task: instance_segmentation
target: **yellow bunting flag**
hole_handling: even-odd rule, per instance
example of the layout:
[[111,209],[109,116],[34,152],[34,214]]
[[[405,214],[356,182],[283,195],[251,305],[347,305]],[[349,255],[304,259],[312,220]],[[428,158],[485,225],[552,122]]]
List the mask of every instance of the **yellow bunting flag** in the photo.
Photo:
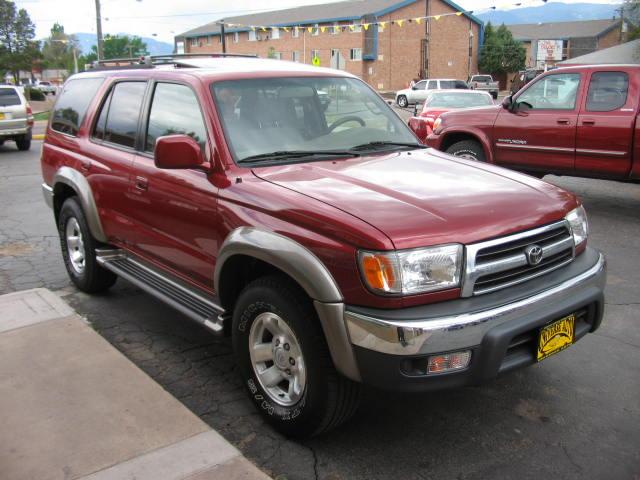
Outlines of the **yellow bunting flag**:
[[310,25],[308,28],[307,26],[307,31],[310,33],[312,33],[313,29],[312,25],[311,27]]
[[368,31],[369,25],[370,24],[365,24],[367,23],[363,24],[362,25],[366,32],[367,29]]
[[326,26],[321,26],[320,29],[321,32],[324,33],[326,29]]
[[423,20],[422,17],[418,17],[413,20],[418,24],[421,24],[422,20]]
[[290,28],[291,27],[283,27],[283,29],[285,32],[289,32]]
[[433,18],[437,21],[442,17],[439,15],[435,15]]
[[264,26],[260,27],[261,29],[261,31],[266,32],[267,31],[265,27]]
[[255,32],[256,31],[256,27],[254,26],[249,27],[251,28],[251,30]]
[[455,16],[456,15],[457,16],[460,16],[464,13],[462,11],[456,12]]
[[399,27],[403,27],[402,26],[404,22],[404,20],[400,19],[402,20],[396,20],[396,24],[397,23]]
[[351,31],[355,31],[355,26],[356,25],[352,24],[350,25],[349,26],[349,27]]

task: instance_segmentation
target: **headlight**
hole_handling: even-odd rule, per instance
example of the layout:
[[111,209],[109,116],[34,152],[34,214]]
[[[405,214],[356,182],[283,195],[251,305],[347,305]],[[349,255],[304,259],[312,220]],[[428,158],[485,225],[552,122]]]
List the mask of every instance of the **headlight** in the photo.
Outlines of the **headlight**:
[[390,252],[377,252],[363,251],[359,252],[359,262],[362,275],[369,288],[377,293],[394,294],[415,294],[457,287],[460,282],[463,247],[459,243],[439,246]]
[[435,121],[433,125],[433,129],[434,133],[439,133],[435,131],[439,129],[440,125],[441,127],[442,120],[439,116]]
[[574,244],[576,248],[582,245],[587,240],[588,234],[588,224],[586,212],[582,205],[565,215],[565,219],[569,222],[574,240]]

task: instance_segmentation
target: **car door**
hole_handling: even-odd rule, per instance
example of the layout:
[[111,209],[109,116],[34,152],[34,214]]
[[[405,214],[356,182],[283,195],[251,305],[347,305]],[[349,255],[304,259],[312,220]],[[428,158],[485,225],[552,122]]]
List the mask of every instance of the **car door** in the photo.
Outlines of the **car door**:
[[[87,177],[92,189],[96,193],[95,198],[105,232],[112,242],[127,244],[132,240],[135,228],[132,216],[133,207],[130,196],[130,189],[136,140],[142,106],[148,83],[146,80],[119,80],[111,85],[100,104],[98,111],[93,120],[93,124],[89,139],[84,150],[88,160],[85,165],[84,159],[80,168],[87,170]],[[78,95],[84,93],[79,90]]]
[[512,108],[501,108],[494,124],[493,138],[496,163],[524,169],[565,172],[569,173],[574,171],[576,126],[581,95],[581,74],[576,72],[549,74],[530,84],[514,98]]
[[425,90],[427,86],[427,80],[421,80],[414,85],[411,90],[411,98],[409,99],[410,103],[418,102],[422,102],[426,96],[426,92]]
[[578,119],[576,139],[576,171],[585,174],[622,178],[628,176],[631,168],[633,134],[639,93],[634,85],[630,85],[628,72],[611,68],[610,71],[593,72],[590,77],[587,92]]
[[161,170],[155,166],[153,155],[156,139],[162,136],[177,134],[188,134],[198,141],[206,159],[211,157],[209,138],[197,95],[189,85],[169,82],[156,82],[150,93],[145,123],[143,122],[143,144],[135,156],[132,195],[135,205],[134,220],[138,224],[136,241],[132,249],[143,256],[206,288],[213,288],[213,271],[215,263],[215,254],[219,247],[216,242],[216,219],[217,189],[211,184],[207,171],[192,169]]

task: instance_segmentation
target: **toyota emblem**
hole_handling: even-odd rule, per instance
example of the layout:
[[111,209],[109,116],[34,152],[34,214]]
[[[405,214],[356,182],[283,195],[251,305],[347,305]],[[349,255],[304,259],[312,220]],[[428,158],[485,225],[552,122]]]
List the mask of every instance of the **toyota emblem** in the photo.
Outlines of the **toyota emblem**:
[[524,251],[527,261],[529,265],[534,266],[538,265],[542,261],[543,255],[543,249],[538,245],[534,244],[526,247]]

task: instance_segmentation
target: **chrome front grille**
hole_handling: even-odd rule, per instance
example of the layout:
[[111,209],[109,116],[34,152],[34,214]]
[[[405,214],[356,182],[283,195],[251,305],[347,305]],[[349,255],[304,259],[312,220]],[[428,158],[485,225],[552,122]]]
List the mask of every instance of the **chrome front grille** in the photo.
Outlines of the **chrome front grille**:
[[[573,238],[568,224],[565,220],[542,227],[497,239],[467,246],[465,272],[461,296],[466,297],[488,293],[521,283],[531,279],[550,272],[571,262],[575,255]],[[526,253],[528,247],[539,246],[542,252],[540,263],[530,262]]]

